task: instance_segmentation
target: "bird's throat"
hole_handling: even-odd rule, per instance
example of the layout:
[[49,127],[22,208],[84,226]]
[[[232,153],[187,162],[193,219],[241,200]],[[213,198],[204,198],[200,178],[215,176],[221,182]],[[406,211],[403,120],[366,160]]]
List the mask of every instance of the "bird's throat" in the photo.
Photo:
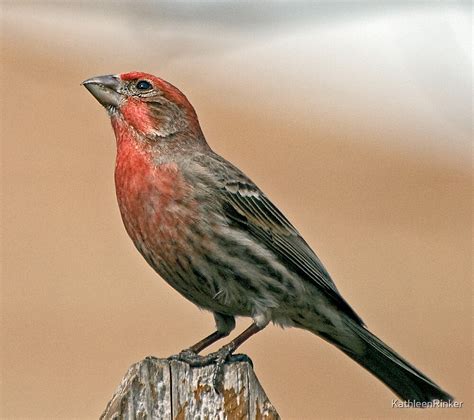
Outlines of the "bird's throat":
[[175,242],[182,235],[181,231],[184,221],[191,225],[195,215],[195,207],[189,190],[176,163],[170,162],[160,164],[156,162],[153,152],[146,141],[136,140],[134,132],[116,123],[114,127],[117,137],[117,152],[115,174],[116,194],[123,221],[129,235],[137,247],[144,255],[156,249],[160,249],[162,254],[166,252],[166,247]]

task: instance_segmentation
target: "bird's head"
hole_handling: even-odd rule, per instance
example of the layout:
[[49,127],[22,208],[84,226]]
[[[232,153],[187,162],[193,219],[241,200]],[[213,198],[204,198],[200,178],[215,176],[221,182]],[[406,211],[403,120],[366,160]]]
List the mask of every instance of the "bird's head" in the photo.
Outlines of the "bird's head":
[[178,133],[182,133],[194,137],[201,137],[202,134],[195,110],[181,91],[166,81],[150,74],[139,72],[131,72],[115,75],[109,75],[96,77],[86,80],[82,83],[97,100],[105,107],[112,119],[112,123],[117,122],[124,123],[146,138],[157,140],[161,138],[163,139]]

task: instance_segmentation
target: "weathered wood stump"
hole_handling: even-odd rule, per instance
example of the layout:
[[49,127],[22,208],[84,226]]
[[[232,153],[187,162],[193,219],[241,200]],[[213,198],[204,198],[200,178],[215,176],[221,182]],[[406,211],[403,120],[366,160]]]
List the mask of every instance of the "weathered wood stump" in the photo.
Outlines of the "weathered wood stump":
[[182,362],[149,357],[131,366],[123,378],[118,388],[100,418],[105,420],[132,419],[250,419],[280,419],[279,415],[265,394],[249,362],[226,362],[224,369],[222,392],[217,394],[212,385],[213,365],[202,367],[192,367]]

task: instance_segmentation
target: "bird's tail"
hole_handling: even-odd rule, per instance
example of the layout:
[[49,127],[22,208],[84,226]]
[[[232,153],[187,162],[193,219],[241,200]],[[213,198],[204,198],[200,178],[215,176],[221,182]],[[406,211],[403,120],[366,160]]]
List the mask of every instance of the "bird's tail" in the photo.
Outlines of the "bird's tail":
[[356,351],[349,349],[346,344],[338,343],[336,339],[318,334],[335,345],[355,361],[383,382],[398,395],[401,399],[406,401],[427,402],[436,400],[447,401],[452,401],[454,398],[444,391],[430,379],[409,363],[363,326],[358,324],[352,320],[346,319],[347,326],[362,344]]

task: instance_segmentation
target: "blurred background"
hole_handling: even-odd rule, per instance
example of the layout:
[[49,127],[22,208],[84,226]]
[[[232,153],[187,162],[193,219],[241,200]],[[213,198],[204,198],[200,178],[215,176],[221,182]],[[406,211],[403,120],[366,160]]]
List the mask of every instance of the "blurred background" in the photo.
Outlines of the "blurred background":
[[[212,316],[195,308],[160,279],[135,250],[122,225],[116,203],[113,180],[115,141],[106,113],[79,82],[96,75],[140,70],[156,74],[178,86],[195,106],[208,141],[214,149],[245,171],[280,207],[324,261],[341,292],[375,333],[464,404],[462,409],[405,410],[391,408],[392,392],[344,355],[309,332],[269,327],[241,347],[253,360],[262,385],[284,419],[345,418],[472,418],[472,211],[471,2],[446,1],[312,2],[149,1],[111,2],[2,1],[1,6],[2,271],[1,276],[1,418],[97,419],[129,366],[148,355],[163,357],[174,354],[213,330]],[[237,330],[247,327],[249,320],[239,320]]]

